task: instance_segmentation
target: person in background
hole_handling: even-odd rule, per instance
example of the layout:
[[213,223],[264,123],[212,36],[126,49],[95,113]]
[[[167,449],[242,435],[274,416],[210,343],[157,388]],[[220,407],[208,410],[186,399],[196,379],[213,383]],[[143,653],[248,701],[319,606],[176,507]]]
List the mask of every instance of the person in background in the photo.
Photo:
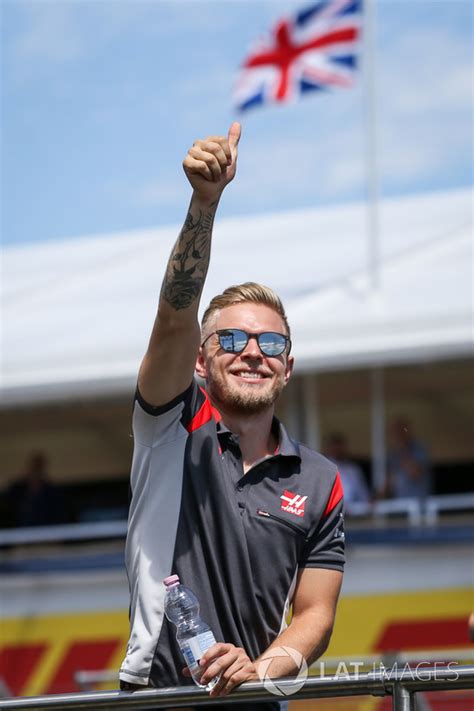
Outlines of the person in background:
[[13,482],[7,490],[5,497],[10,511],[13,526],[29,526],[50,525],[64,522],[64,504],[63,499],[57,487],[50,481],[48,473],[48,459],[44,452],[39,451],[31,454],[28,458],[24,472],[19,479]]
[[347,513],[351,514],[351,505],[355,503],[369,504],[371,499],[369,488],[361,467],[353,461],[348,453],[347,440],[343,434],[338,432],[333,432],[328,435],[325,442],[325,455],[337,465],[341,478],[344,494],[344,500]]
[[387,482],[386,495],[395,498],[403,498],[407,497],[423,499],[430,495],[432,487],[431,472],[427,450],[421,443],[414,438],[411,426],[405,419],[398,417],[390,425],[389,449],[387,465]]

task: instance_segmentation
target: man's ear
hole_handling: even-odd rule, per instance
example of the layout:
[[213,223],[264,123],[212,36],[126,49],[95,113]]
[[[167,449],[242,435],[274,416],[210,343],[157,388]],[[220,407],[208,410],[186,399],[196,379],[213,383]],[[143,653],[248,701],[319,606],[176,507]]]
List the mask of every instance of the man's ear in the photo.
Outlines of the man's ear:
[[288,356],[285,372],[285,385],[287,384],[291,376],[293,370],[294,364],[294,357],[292,356]]
[[206,379],[207,375],[207,369],[202,347],[200,346],[198,356],[196,361],[195,370],[196,372],[201,378]]

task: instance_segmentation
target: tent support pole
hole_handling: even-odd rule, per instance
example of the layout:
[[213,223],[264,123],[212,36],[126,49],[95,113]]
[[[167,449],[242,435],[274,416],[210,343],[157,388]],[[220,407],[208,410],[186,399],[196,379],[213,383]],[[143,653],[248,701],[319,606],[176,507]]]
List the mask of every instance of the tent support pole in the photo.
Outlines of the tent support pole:
[[385,403],[384,380],[384,372],[382,368],[378,367],[372,370],[371,375],[371,438],[372,460],[372,483],[375,493],[384,492],[386,481],[386,446],[385,433],[386,429],[385,420]]

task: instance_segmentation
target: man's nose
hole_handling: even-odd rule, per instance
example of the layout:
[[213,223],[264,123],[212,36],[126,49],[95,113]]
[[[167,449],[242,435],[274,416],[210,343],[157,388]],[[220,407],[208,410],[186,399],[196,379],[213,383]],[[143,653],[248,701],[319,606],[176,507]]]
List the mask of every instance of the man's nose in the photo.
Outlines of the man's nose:
[[256,335],[249,335],[249,339],[244,349],[241,353],[241,357],[254,358],[262,359],[262,354],[258,344]]

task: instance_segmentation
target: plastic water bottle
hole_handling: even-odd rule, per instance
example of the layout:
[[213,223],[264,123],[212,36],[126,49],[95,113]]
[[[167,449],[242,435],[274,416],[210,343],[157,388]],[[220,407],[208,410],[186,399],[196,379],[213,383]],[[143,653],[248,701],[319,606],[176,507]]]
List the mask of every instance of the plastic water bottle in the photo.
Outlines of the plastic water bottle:
[[199,603],[193,592],[181,584],[178,575],[171,575],[163,580],[166,590],[164,605],[164,611],[167,619],[176,626],[176,637],[185,661],[195,683],[200,687],[210,691],[221,677],[217,676],[206,685],[199,683],[204,670],[199,665],[199,661],[204,654],[216,641],[211,629],[199,616]]

